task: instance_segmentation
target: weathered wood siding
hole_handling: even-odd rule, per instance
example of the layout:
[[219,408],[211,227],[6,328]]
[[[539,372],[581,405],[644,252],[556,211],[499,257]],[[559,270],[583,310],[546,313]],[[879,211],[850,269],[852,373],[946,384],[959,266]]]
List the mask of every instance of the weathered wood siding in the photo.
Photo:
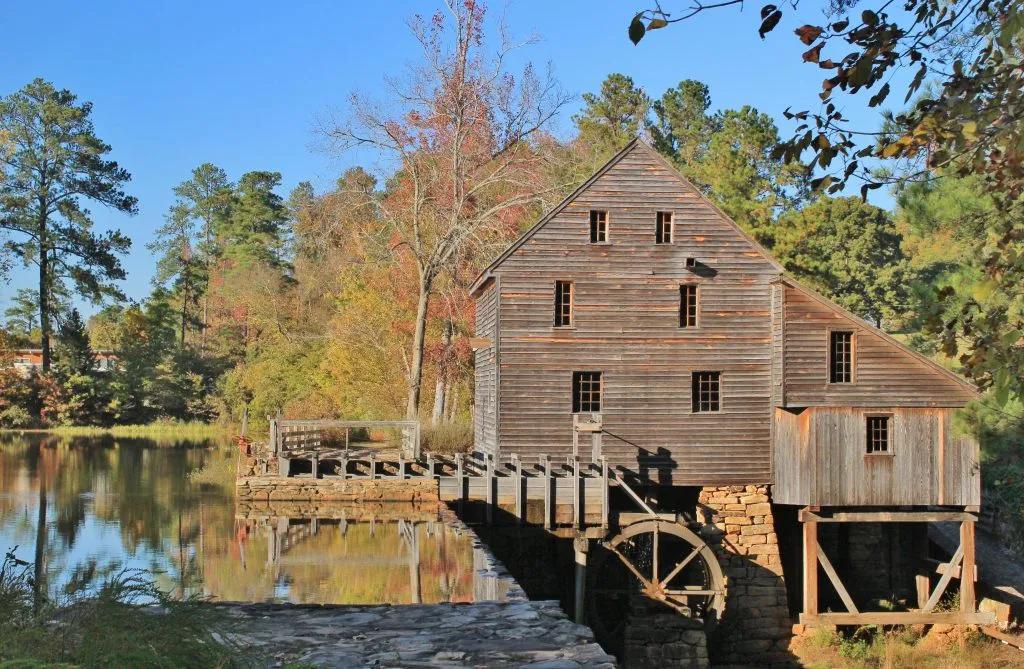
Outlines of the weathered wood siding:
[[481,452],[494,454],[497,441],[497,368],[496,363],[498,291],[496,283],[492,281],[476,300],[476,337],[489,339],[488,345],[476,348],[475,355],[474,433],[476,449]]
[[[861,408],[809,408],[798,413],[776,409],[775,445],[776,479],[773,495],[776,503],[830,506],[969,505],[980,503],[980,478],[977,467],[979,454],[978,444],[972,438],[950,434],[953,409],[876,406]],[[879,413],[890,414],[890,454],[866,454],[866,416]]]
[[[502,454],[571,454],[572,432],[572,371],[603,371],[603,450],[612,463],[643,471],[664,467],[660,480],[682,484],[766,483],[770,478],[770,446],[772,379],[771,280],[779,271],[743,234],[681,181],[644,145],[638,144],[493,270],[501,285],[499,315],[499,439]],[[691,375],[693,371],[721,371],[722,411],[715,413],[691,413]],[[574,281],[573,328],[553,327],[554,281]],[[697,328],[679,328],[679,286],[686,281],[699,284],[699,323]],[[608,210],[608,244],[589,244],[589,211]],[[674,212],[673,244],[655,245],[655,228],[657,211]],[[687,256],[700,261],[696,271],[685,268]]]
[[[782,382],[785,407],[823,406],[962,407],[976,397],[972,391],[890,341],[865,328],[856,321],[824,305],[809,295],[791,286],[786,286],[783,327],[784,372]],[[828,383],[828,354],[829,332],[833,330],[853,331],[854,337],[853,383],[841,384]]]

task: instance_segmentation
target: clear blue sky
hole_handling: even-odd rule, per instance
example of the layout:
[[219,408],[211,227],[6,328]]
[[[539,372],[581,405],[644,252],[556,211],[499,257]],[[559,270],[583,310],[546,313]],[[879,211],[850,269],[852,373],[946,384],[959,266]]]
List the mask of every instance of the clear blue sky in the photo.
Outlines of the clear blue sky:
[[[437,6],[429,2],[361,2],[334,0],[291,2],[180,1],[175,3],[63,0],[10,3],[4,10],[7,28],[0,44],[0,94],[8,95],[38,75],[94,103],[94,120],[99,136],[113,146],[113,157],[134,175],[129,191],[140,199],[140,213],[132,218],[94,207],[98,228],[119,227],[133,238],[133,250],[124,263],[130,277],[123,287],[130,297],[140,299],[149,293],[154,260],[145,248],[172,201],[172,188],[188,177],[192,168],[208,160],[226,169],[233,180],[249,169],[276,170],[283,174],[282,196],[303,179],[325,188],[351,159],[326,156],[316,150],[315,121],[343,107],[351,90],[383,95],[383,77],[400,72],[417,57],[416,47],[405,20],[414,13],[431,14]],[[607,73],[627,73],[654,98],[682,79],[695,78],[710,85],[714,109],[751,104],[775,117],[785,137],[793,126],[781,117],[785,107],[815,108],[822,71],[799,60],[803,47],[791,32],[798,24],[791,13],[765,41],[757,39],[758,8],[716,10],[650,35],[636,48],[626,39],[626,27],[633,13],[650,4],[640,0],[537,1],[516,0],[506,8],[507,22],[515,36],[541,39],[519,55],[540,65],[550,61],[565,90],[576,94],[597,90]],[[19,270],[0,291],[0,308],[18,286],[31,285],[31,277]],[[877,112],[851,107],[849,115],[873,127]],[[579,96],[558,124],[567,135]],[[501,3],[490,3],[492,19],[502,11]],[[801,6],[802,16],[816,16],[811,6]]]

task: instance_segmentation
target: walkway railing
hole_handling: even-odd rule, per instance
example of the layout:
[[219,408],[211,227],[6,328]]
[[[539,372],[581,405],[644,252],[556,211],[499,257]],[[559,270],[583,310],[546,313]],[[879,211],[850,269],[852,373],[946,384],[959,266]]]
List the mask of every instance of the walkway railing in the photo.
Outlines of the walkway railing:
[[350,451],[353,431],[396,430],[400,432],[400,451],[406,458],[418,459],[421,454],[420,425],[418,421],[355,421],[333,420],[289,420],[279,419],[270,421],[270,443],[273,456],[289,458],[308,457],[315,452],[337,454]]

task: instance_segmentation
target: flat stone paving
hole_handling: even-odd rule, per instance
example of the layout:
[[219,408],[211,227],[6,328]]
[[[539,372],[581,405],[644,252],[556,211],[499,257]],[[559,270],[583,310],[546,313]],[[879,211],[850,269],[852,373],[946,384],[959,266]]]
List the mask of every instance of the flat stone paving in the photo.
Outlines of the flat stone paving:
[[572,623],[554,600],[399,606],[333,606],[254,604],[219,604],[238,624],[238,641],[269,661],[266,666],[278,666],[290,662],[312,664],[333,669],[354,669],[366,667],[451,669],[468,667],[552,669],[615,668],[615,659],[600,648],[588,627]]

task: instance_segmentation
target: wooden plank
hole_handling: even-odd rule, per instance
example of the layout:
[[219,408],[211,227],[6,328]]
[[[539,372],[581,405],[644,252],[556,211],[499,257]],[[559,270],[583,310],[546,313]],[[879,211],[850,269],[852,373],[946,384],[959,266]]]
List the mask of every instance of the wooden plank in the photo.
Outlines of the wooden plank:
[[543,493],[544,505],[544,528],[550,530],[552,525],[553,519],[552,488],[552,475],[550,457],[546,455],[543,456],[544,480],[544,489]]
[[960,595],[961,613],[973,613],[977,609],[975,584],[976,576],[975,525],[975,521],[965,521],[961,523],[960,534],[961,546],[963,550],[962,571],[962,577],[960,583]]
[[821,548],[819,543],[816,549],[817,559],[823,568],[847,609],[851,613],[859,613],[856,606],[827,556]]
[[936,612],[928,613],[912,612],[861,612],[856,614],[848,613],[819,613],[815,615],[801,614],[800,619],[801,624],[812,624],[822,622],[837,625],[913,625],[917,624],[986,625],[995,623],[995,614],[991,612],[964,613],[960,612]]
[[813,615],[818,613],[818,560],[817,553],[818,549],[817,526],[816,522],[804,520],[803,525],[803,562],[804,566],[803,583],[803,615]]
[[945,573],[940,578],[926,604],[922,611],[924,613],[930,613],[938,603],[941,597],[944,593],[952,577],[955,570],[962,563],[964,552],[964,547],[962,542],[954,554]]
[[956,511],[882,511],[874,512],[868,511],[821,513],[800,510],[799,515],[801,522],[818,522],[822,523],[855,522],[859,523],[880,522],[895,522],[899,523],[920,522],[961,522],[967,520],[973,521],[977,519],[976,514]]

